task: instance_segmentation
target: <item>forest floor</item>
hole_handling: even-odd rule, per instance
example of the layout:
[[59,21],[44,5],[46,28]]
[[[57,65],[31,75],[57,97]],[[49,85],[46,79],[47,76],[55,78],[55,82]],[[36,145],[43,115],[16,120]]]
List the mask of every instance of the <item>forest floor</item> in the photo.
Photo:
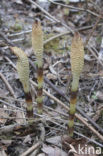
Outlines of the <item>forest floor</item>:
[[[103,0],[78,1],[74,3],[70,1],[69,3],[63,0],[57,1],[50,1],[46,2],[37,0],[36,1],[28,0],[0,0],[0,156],[24,156],[28,155],[33,156],[85,156],[94,156],[98,155],[102,156],[103,142],[103,11]],[[72,78],[71,74],[70,57],[70,52],[71,42],[75,31],[79,32],[84,43],[85,55],[85,59],[84,68],[80,78],[77,107],[74,132],[74,139],[70,139],[68,136],[68,129],[70,90],[71,82]],[[35,18],[39,18],[42,24],[44,35],[44,99],[43,114],[39,115],[37,112],[37,107],[36,98],[37,92],[36,87],[37,81],[36,62],[36,58],[32,50],[31,34],[32,30],[32,25],[34,22]],[[33,124],[28,124],[26,114],[26,106],[23,88],[18,76],[16,68],[17,57],[10,51],[10,46],[17,46],[24,50],[30,60],[30,81],[33,99],[34,113],[34,120]],[[83,147],[83,151],[78,154],[79,146]],[[94,149],[89,152],[88,148]]]

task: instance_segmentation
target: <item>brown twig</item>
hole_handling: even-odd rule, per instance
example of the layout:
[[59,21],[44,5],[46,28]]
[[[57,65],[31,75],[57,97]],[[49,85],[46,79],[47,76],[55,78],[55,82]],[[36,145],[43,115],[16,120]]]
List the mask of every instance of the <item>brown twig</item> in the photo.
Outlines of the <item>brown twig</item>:
[[16,65],[6,56],[4,56],[4,59],[9,62],[11,66],[15,69],[16,69]]
[[21,124],[15,123],[17,124],[8,125],[1,128],[0,129],[0,135],[13,132],[13,131],[18,130],[22,128],[27,128],[31,125],[35,127],[36,127],[37,123],[41,121],[43,119],[39,118],[34,118],[36,119],[32,118],[34,119],[32,123]]
[[48,12],[35,2],[31,0],[28,0],[28,1],[37,7],[44,13],[49,17],[56,22],[61,24],[66,28],[73,34],[74,34],[74,31],[68,26],[59,20],[54,17],[50,14]]
[[40,146],[41,146],[42,142],[38,142],[35,144],[22,154],[19,156],[26,156],[32,152]]
[[[78,119],[87,127],[96,135],[97,135],[99,139],[103,141],[103,136],[98,132],[89,124],[88,125],[87,120],[86,122],[80,114],[79,116],[76,112],[75,117]],[[59,104],[64,108],[69,111],[69,107],[65,105],[65,104],[55,97],[49,93],[45,90],[43,88],[43,92],[48,96],[58,103]],[[36,87],[37,87],[37,85],[34,81],[30,80],[31,83]]]
[[94,31],[96,28],[101,18],[101,14],[100,17],[99,15],[96,21],[96,22],[93,27],[86,40],[85,45],[85,47],[88,43],[90,39],[94,32]]
[[[79,113],[83,115],[86,119],[88,119],[89,122],[97,129],[102,133],[103,133],[103,129],[99,126],[98,127],[98,123],[97,125],[95,121],[94,121],[82,111],[79,107],[78,105],[77,108],[76,108]],[[67,96],[59,89],[52,84],[45,76],[44,78],[45,82],[50,85],[52,89],[53,89],[60,95],[64,98],[65,98],[65,100],[69,102],[69,100]]]
[[59,20],[54,17],[50,14],[48,12],[35,2],[31,0],[28,0],[30,3],[34,5],[38,8],[44,13],[48,16],[53,20],[58,23],[61,22]]
[[[46,44],[51,41],[62,36],[67,35],[71,33],[70,31],[66,31],[66,32],[61,33],[54,36],[44,41],[44,44]],[[76,31],[83,31],[87,29],[91,29],[93,26],[92,24],[91,26],[87,26],[75,29],[73,30]]]
[[[103,142],[103,136],[99,133],[90,125],[82,118],[83,117],[77,114],[75,114],[76,118],[77,118],[83,123],[91,130],[92,130],[94,134],[96,134]],[[48,91],[43,90],[45,94],[54,100],[67,110],[69,111],[69,107],[65,105],[59,100],[55,97],[47,92]],[[37,86],[37,84],[31,80],[31,81],[36,88]]]
[[[58,34],[44,41],[44,44],[46,44],[54,39],[59,38],[60,37],[71,33],[71,31],[65,31],[65,32]],[[7,36],[3,33],[0,32],[0,34],[6,42],[7,44],[11,46],[15,46],[15,44],[11,41],[13,40],[9,40]],[[94,26],[92,25],[88,26],[86,26],[75,29],[73,30],[76,31],[83,31],[89,29],[90,29]],[[30,33],[32,31],[31,29]],[[9,48],[8,46],[7,48]],[[2,49],[1,48],[1,50],[2,50]]]
[[5,102],[5,101],[0,99],[0,102],[5,104],[6,105],[10,107],[12,107],[17,110],[17,109],[21,111],[25,111],[21,108],[17,107],[14,105],[7,102]]
[[0,36],[2,36],[7,43],[12,46],[14,46],[13,42],[12,44],[11,42],[3,32],[0,32]]
[[102,62],[97,56],[94,52],[92,48],[93,47],[87,46],[88,51],[93,55],[103,68],[103,63]]
[[16,96],[11,86],[7,80],[6,79],[4,75],[0,72],[0,76],[1,78],[4,82],[6,86],[10,92],[13,97],[16,98]]
[[[77,111],[85,117],[92,125],[102,133],[103,133],[103,129],[99,126],[97,126],[99,125],[95,123],[97,122],[95,122],[87,115],[77,106]],[[44,81],[48,84],[49,84],[49,86],[53,89],[67,101],[69,102],[69,100],[67,96],[65,96],[65,94],[60,90],[56,87],[55,88],[55,84],[54,86],[46,77],[44,77]],[[32,61],[30,59],[29,61],[30,63],[34,69],[35,71],[36,69],[36,68]],[[8,59],[6,58],[11,64],[16,70],[16,67],[8,57]]]
[[[88,116],[78,107],[77,106],[77,110],[80,111],[78,112],[88,119],[89,122],[93,125],[95,126],[93,127],[96,127],[99,131],[103,133],[103,131],[101,127],[100,127]],[[47,83],[57,92],[68,101],[69,100],[68,97],[66,97],[64,93],[56,88],[48,79],[44,77],[45,82]],[[5,59],[10,62],[10,63],[16,70],[16,67],[9,58],[5,56]],[[83,30],[91,28],[93,26],[87,26],[89,27],[85,27],[77,29],[78,30]],[[59,37],[66,34],[71,32],[68,32],[70,31],[66,32],[63,33],[59,35],[61,36],[58,35],[57,37]],[[8,39],[6,36],[6,42],[11,45],[13,44],[9,41],[8,43]],[[36,71],[36,68],[33,63],[32,66]],[[30,65],[31,63],[33,61],[30,61]],[[3,34],[2,38],[4,36]],[[91,50],[90,48],[89,50]],[[13,45],[14,47],[14,44]],[[96,58],[97,60],[97,57]],[[101,64],[102,66],[102,63]]]
[[[89,142],[92,142],[101,147],[103,147],[103,145],[96,141],[95,140],[91,139],[88,137],[76,131],[73,132],[79,136],[86,138]],[[48,112],[50,110],[51,113],[53,117],[54,114],[52,114],[52,112],[55,112],[63,116],[65,116],[67,118],[68,117],[68,114],[65,113],[65,114],[53,109],[53,108],[44,105],[44,110],[46,109],[47,111],[46,112]],[[66,130],[67,128],[60,125],[60,127]],[[52,119],[50,120],[52,122]],[[64,121],[63,121],[64,124]],[[51,111],[53,111],[51,112]],[[52,118],[52,117],[51,117]],[[57,121],[58,122],[58,121]]]
[[16,127],[18,127],[19,124],[12,124],[14,125],[5,126],[1,128],[0,129],[0,135],[4,133],[8,133],[13,131]]
[[[85,10],[84,8],[73,7],[73,6],[59,3],[55,2],[56,1],[49,0],[51,3],[62,6],[67,8],[71,9],[75,10],[73,9],[80,11],[85,11],[97,17],[99,17],[100,15],[88,9]],[[101,17],[101,18],[102,18],[103,17]]]

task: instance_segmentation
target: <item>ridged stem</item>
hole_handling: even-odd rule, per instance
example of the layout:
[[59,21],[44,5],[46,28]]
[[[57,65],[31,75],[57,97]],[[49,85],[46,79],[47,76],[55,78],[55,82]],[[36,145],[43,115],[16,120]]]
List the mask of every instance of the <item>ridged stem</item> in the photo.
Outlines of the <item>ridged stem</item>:
[[27,116],[28,118],[32,118],[33,116],[33,108],[32,101],[32,97],[30,92],[26,93],[25,94],[25,99],[27,106]]
[[69,136],[73,137],[74,127],[74,122],[76,109],[77,97],[78,87],[79,81],[79,77],[74,77],[76,78],[73,78],[71,90],[70,97],[70,106],[69,117],[69,121],[68,125],[69,129]]
[[43,33],[41,23],[39,19],[35,19],[35,21],[32,27],[32,45],[35,56],[36,54],[37,62],[37,80],[38,84],[37,95],[37,99],[38,113],[41,114],[42,114],[43,106],[43,98],[42,94],[43,86]]
[[38,113],[41,114],[42,114],[43,106],[43,67],[38,67],[37,72],[37,78],[38,84],[37,95],[37,99]]

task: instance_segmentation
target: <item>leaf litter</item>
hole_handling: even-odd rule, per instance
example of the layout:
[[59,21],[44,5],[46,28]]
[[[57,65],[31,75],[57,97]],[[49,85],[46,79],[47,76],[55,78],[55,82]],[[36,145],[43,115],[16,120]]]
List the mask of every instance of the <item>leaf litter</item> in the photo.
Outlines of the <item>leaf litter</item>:
[[[8,81],[12,87],[18,99],[13,98],[10,94],[3,81],[0,78],[0,99],[18,108],[22,109],[21,111],[11,106],[8,106],[4,103],[0,101],[0,125],[2,129],[5,126],[10,126],[16,123],[18,126],[9,132],[5,132],[1,134],[0,145],[0,154],[13,156],[14,155],[21,155],[33,145],[41,139],[41,134],[44,134],[39,125],[42,121],[45,132],[45,140],[43,140],[43,145],[38,147],[38,151],[36,155],[44,154],[52,156],[54,155],[58,156],[62,156],[70,155],[79,156],[73,149],[77,150],[79,144],[86,150],[86,142],[87,140],[83,142],[83,138],[75,134],[75,140],[70,141],[67,135],[65,142],[63,138],[67,132],[68,112],[52,100],[52,102],[46,97],[44,98],[45,104],[49,102],[49,107],[54,110],[50,110],[44,108],[45,111],[44,116],[40,116],[40,119],[37,118],[37,113],[35,109],[34,115],[35,115],[34,121],[35,120],[34,124],[23,128],[23,126],[26,121],[25,114],[25,110],[26,106],[24,100],[24,95],[22,85],[18,79],[16,70],[12,67],[11,63],[6,60],[5,57],[6,56],[15,64],[17,58],[13,55],[11,53],[9,49],[5,50],[8,45],[4,39],[0,35],[0,45],[3,51],[0,55],[0,72],[4,74],[5,77]],[[8,37],[11,42],[20,47],[28,53],[30,59],[31,59],[34,63],[36,59],[32,52],[30,34],[33,21],[35,17],[39,17],[42,22],[45,35],[45,40],[55,36],[59,33],[62,33],[69,30],[66,27],[54,22],[50,19],[35,6],[30,3],[30,2],[18,0],[19,1],[10,1],[6,0],[0,2],[0,30]],[[101,19],[89,41],[89,45],[93,50],[93,55],[86,47],[85,50],[86,53],[85,58],[85,62],[84,71],[81,76],[80,83],[80,93],[78,98],[79,100],[78,104],[85,113],[89,115],[102,127],[103,125],[102,95],[103,90],[102,75],[102,67],[97,58],[100,57],[99,52],[101,48],[102,34],[102,19]],[[72,38],[72,34],[68,34],[52,40],[45,45],[44,62],[44,73],[47,78],[58,88],[62,89],[69,98],[69,90],[66,92],[65,88],[67,87],[67,81],[71,81],[70,60],[69,53],[70,55],[70,47]],[[85,27],[91,25],[95,23],[97,17],[93,16],[93,15],[86,12],[77,10],[69,9],[69,12],[64,11],[62,6],[57,5],[50,3],[46,7],[46,9],[49,13],[69,26],[69,25],[74,29]],[[98,138],[91,133],[83,124],[76,120],[75,123],[75,130],[80,133],[87,137],[92,138],[97,141],[96,145],[92,143],[91,146],[87,141],[87,145],[93,147],[98,146],[99,141],[102,144]],[[78,8],[80,7],[84,8],[87,7],[97,14],[99,14],[98,6],[96,9],[97,0],[88,2],[88,7],[85,2],[79,2],[79,0],[73,4],[71,0],[68,4]],[[53,90],[49,85],[45,83],[44,88],[59,99],[60,99],[67,105],[69,104]],[[86,29],[80,31],[82,37],[85,41],[92,29],[88,29],[84,28]],[[36,81],[36,73],[31,66],[30,71],[30,78]],[[91,152],[88,156],[95,156]],[[60,1],[61,4],[65,4],[65,1]],[[99,0],[98,5],[103,3]],[[34,100],[34,107],[36,108],[36,104]],[[40,6],[44,7],[41,2]],[[56,113],[52,111],[57,111]],[[97,43],[98,37],[99,39]],[[95,54],[97,57],[96,59]]]

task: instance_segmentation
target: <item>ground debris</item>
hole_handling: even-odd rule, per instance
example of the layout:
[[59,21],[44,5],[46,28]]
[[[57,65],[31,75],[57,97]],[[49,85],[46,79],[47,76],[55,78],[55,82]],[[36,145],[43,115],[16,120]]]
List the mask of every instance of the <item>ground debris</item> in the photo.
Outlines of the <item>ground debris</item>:
[[[0,3],[0,74],[3,75],[3,78],[0,77],[0,156],[22,156],[28,154],[32,156],[70,156],[68,155],[78,156],[78,148],[79,146],[83,147],[83,152],[88,151],[89,147],[93,149],[90,154],[86,153],[85,156],[97,156],[97,147],[103,148],[101,140],[96,137],[87,127],[77,119],[75,121],[75,135],[73,140],[64,135],[68,133],[67,127],[68,123],[68,109],[66,109],[69,105],[71,81],[72,78],[70,60],[71,43],[74,32],[78,31],[83,39],[85,48],[85,65],[80,78],[80,82],[78,98],[78,105],[82,111],[92,119],[97,124],[101,127],[103,127],[103,108],[102,104],[103,100],[103,63],[101,54],[102,50],[103,26],[102,22],[103,18],[101,12],[103,9],[103,2],[100,0],[89,1],[83,0],[84,1],[76,0],[51,1],[47,2],[48,1],[18,0],[5,1],[1,0]],[[35,89],[32,89],[34,111],[33,122],[32,124],[28,123],[28,119],[26,115],[26,106],[23,89],[18,77],[15,64],[17,61],[17,57],[12,54],[8,46],[16,46],[24,50],[34,66],[34,68],[30,63],[30,79],[37,83],[36,62],[36,58],[31,47],[31,29],[35,18],[39,18],[42,24],[44,35],[44,77],[48,78],[51,84],[44,82],[44,88],[49,95],[53,95],[56,99],[51,98],[47,95],[43,95],[44,103],[44,108],[43,115],[37,114],[37,106],[35,98],[37,95],[37,89],[31,84]],[[57,100],[61,100],[65,107],[65,108],[58,104]],[[101,129],[97,131],[102,135],[103,130]],[[87,119],[83,118],[90,126],[91,126]],[[62,90],[63,96],[59,94]],[[88,143],[93,139],[92,144]],[[62,97],[66,96],[68,100]],[[82,152],[80,156],[84,156]],[[53,86],[55,88],[54,92]],[[35,2],[35,6],[33,2]]]

